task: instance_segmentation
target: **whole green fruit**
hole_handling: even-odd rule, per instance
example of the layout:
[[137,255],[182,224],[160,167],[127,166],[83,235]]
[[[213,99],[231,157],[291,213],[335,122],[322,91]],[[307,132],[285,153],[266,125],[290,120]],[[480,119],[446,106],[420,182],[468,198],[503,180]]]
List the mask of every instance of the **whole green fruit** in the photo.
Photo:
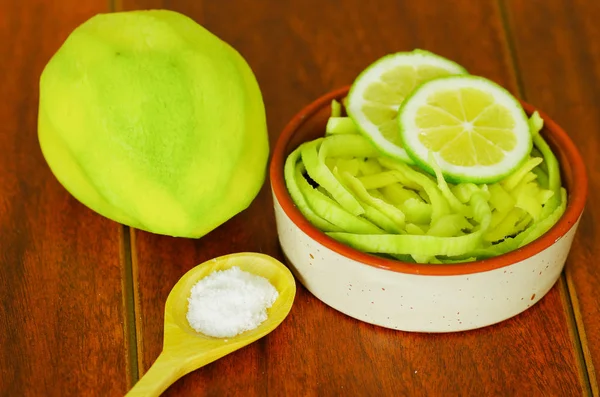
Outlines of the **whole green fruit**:
[[44,157],[58,180],[75,198],[96,212],[117,222],[154,233],[184,237],[201,237],[249,206],[258,193],[264,181],[269,149],[264,106],[260,90],[254,75],[242,56],[226,43],[184,15],[166,10],[154,10],[101,14],[93,17],[74,30],[47,65],[41,75],[38,129],[39,140]]

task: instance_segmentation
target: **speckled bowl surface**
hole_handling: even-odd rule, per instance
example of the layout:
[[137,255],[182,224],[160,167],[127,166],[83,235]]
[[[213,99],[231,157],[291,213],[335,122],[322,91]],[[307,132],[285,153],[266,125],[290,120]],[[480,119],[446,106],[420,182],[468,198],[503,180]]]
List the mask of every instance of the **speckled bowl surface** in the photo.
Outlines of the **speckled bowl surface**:
[[[587,192],[587,177],[582,159],[575,146],[566,133],[543,112],[539,112],[545,123],[542,134],[551,146],[561,165],[563,183],[568,193],[568,203],[565,213],[556,225],[543,236],[520,249],[498,257],[469,263],[446,265],[413,264],[382,258],[355,250],[332,239],[310,224],[294,205],[286,189],[283,172],[285,159],[301,143],[324,135],[325,126],[331,110],[329,105],[333,99],[341,99],[347,94],[348,86],[322,96],[299,112],[284,129],[275,147],[270,167],[270,175],[279,241],[297,279],[318,299],[335,309],[359,320],[393,329],[420,332],[452,332],[479,328],[499,322],[523,312],[541,299],[556,282],[564,266],[584,208]],[[535,110],[531,105],[522,103],[529,115]]]

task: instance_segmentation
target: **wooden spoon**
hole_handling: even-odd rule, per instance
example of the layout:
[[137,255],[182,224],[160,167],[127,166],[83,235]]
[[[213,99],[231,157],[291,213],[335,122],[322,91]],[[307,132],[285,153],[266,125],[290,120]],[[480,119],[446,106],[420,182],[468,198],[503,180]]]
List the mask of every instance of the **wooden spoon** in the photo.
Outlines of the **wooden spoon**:
[[[214,361],[257,340],[274,330],[288,314],[292,306],[296,291],[295,280],[288,268],[272,257],[257,253],[237,253],[216,258],[203,263],[189,270],[172,289],[166,301],[163,350],[151,367],[129,392],[126,396],[158,396],[178,379],[188,373]],[[237,265],[242,270],[264,277],[276,288],[279,294],[277,299],[268,311],[268,318],[256,328],[231,338],[215,338],[196,332],[188,323],[186,315],[192,286],[204,277],[217,270],[225,270]]]

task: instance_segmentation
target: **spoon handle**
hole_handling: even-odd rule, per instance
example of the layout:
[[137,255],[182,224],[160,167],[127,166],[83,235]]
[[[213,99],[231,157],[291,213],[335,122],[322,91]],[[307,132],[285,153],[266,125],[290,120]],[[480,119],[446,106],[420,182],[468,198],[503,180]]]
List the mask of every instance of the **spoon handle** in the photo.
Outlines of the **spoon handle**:
[[185,374],[182,368],[180,359],[168,355],[163,351],[158,357],[150,368],[126,395],[126,397],[151,397],[158,396],[177,380]]

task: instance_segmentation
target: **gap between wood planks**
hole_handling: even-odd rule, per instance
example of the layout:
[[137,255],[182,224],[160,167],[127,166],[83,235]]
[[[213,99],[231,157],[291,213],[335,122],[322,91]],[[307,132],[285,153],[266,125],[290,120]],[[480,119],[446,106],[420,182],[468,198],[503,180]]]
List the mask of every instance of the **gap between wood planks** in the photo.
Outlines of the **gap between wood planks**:
[[[576,290],[574,285],[566,275],[566,273],[563,269],[557,286],[559,290],[562,302],[565,307],[565,313],[568,324],[568,328],[578,361],[582,367],[579,369],[581,382],[588,395],[598,396],[597,383],[595,377],[595,373],[590,355],[585,331],[581,317]],[[505,40],[507,47],[513,74],[516,83],[517,93],[523,100],[527,101],[527,96],[524,83],[518,67],[518,58],[514,41],[515,39],[512,33],[508,10],[504,0],[497,0],[498,7],[500,11],[501,21],[505,35]]]
[[137,279],[137,266],[134,265],[135,257],[135,250],[132,250],[132,238],[133,230],[127,226],[122,225],[120,229],[121,253],[121,271],[123,306],[123,323],[127,369],[126,377],[128,387],[131,388],[139,379],[138,350],[138,344],[137,329],[135,320],[136,316],[137,308],[136,290],[134,280]]

